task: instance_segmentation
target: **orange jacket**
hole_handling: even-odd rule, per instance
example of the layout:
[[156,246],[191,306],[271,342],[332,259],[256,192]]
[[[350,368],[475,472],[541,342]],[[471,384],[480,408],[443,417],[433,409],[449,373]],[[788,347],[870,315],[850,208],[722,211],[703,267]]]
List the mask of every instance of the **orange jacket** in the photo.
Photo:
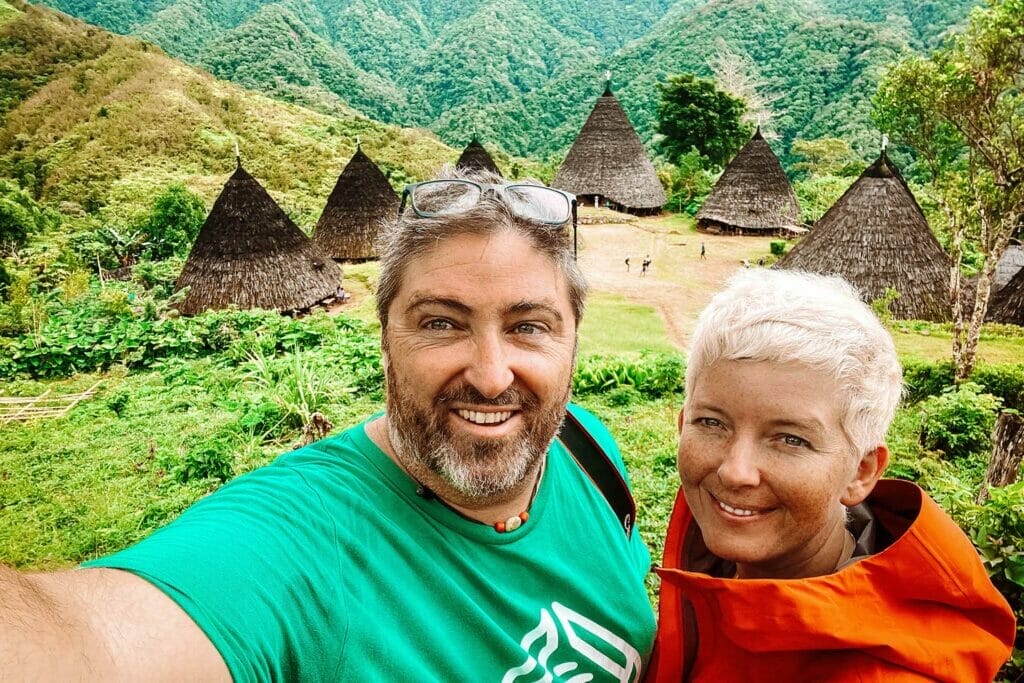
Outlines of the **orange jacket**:
[[[991,584],[972,544],[949,516],[912,483],[885,479],[879,483],[867,502],[880,526],[894,539],[889,546],[830,575],[798,580],[732,580],[686,571],[685,534],[699,532],[681,492],[677,497],[669,528],[661,576],[658,635],[647,681],[679,681],[688,668],[688,680],[724,682],[847,681],[990,681],[1010,654],[1015,632],[1014,616],[1004,597]],[[688,642],[697,655],[684,663],[684,629],[696,627]]]

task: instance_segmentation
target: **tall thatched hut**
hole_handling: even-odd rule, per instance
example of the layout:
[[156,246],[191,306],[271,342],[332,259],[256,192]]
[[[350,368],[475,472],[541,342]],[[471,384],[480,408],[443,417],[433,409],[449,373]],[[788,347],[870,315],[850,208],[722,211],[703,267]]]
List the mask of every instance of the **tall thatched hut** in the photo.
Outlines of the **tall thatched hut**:
[[176,284],[176,289],[189,288],[178,308],[184,314],[196,314],[209,309],[222,309],[233,305],[243,309],[258,308],[283,311],[303,310],[335,295],[341,284],[341,270],[294,224],[260,184],[239,165],[228,180],[201,229]]
[[610,88],[606,87],[574,142],[553,181],[551,186],[575,194],[581,204],[609,204],[611,208],[636,214],[658,213],[667,198],[653,166],[636,132]]
[[950,260],[929,228],[925,217],[901,174],[883,151],[880,156],[818,221],[812,231],[778,262],[779,267],[840,275],[855,285],[867,302],[881,298],[890,286],[900,294],[889,308],[895,317],[903,319],[949,320],[952,312],[949,297]]
[[313,242],[327,255],[336,260],[361,261],[377,257],[374,245],[380,224],[386,220],[393,219],[397,214],[399,199],[380,168],[358,146],[355,154],[340,175],[313,232]]
[[713,233],[773,235],[804,231],[800,226],[800,209],[797,198],[779,161],[758,128],[750,141],[739,151],[728,165],[695,216],[697,230]]
[[1024,326],[1024,269],[1020,269],[1011,280],[992,295],[987,314],[987,319],[994,322],[1004,323]]
[[491,172],[503,178],[501,173],[493,159],[476,137],[473,138],[463,151],[456,163],[456,168],[468,171],[475,171],[479,170]]

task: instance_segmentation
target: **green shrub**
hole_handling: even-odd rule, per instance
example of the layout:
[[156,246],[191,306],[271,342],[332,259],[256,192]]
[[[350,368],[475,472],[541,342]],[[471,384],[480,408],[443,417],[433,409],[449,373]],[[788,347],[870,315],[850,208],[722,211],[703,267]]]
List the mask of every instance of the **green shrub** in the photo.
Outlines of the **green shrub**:
[[940,395],[927,398],[919,404],[921,419],[920,443],[927,449],[941,451],[949,457],[957,457],[980,452],[991,448],[991,434],[1001,403],[999,398],[983,392],[983,387],[968,381],[958,387],[945,389]]
[[913,359],[903,361],[903,373],[906,395],[906,403],[911,404],[917,403],[928,397],[939,395],[947,388],[954,384],[955,371],[952,362],[947,361],[939,363],[935,363]]
[[190,449],[187,453],[179,462],[171,464],[168,470],[178,482],[184,484],[189,482],[210,479],[226,482],[234,476],[233,463],[230,445],[223,439],[215,439]]
[[643,396],[632,386],[626,385],[617,387],[611,390],[606,394],[605,399],[608,405],[619,407],[624,407],[638,403],[643,401]]
[[900,296],[899,292],[894,288],[890,287],[886,287],[882,296],[869,302],[874,314],[887,326],[891,321],[893,316],[891,306]]
[[979,365],[970,376],[970,380],[983,386],[987,392],[999,397],[1003,402],[1003,407],[1024,411],[1024,364],[1017,364],[1013,365]]
[[580,358],[573,379],[573,392],[580,395],[605,393],[620,387],[631,387],[644,397],[655,398],[682,391],[684,366],[682,358],[674,354],[643,352],[638,359],[625,357],[596,355]]
[[784,255],[786,250],[786,242],[782,240],[774,240],[770,242],[770,252],[773,256],[780,257]]

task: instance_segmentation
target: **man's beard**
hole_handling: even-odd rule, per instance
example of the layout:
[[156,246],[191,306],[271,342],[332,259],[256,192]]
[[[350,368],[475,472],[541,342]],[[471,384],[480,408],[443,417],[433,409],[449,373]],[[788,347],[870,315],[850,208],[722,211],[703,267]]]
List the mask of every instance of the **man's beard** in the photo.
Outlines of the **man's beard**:
[[[392,369],[389,365],[386,372],[388,397],[387,418],[390,438],[403,465],[419,480],[427,471],[438,476],[462,496],[476,500],[500,498],[513,493],[547,451],[563,419],[570,389],[569,384],[557,399],[544,406],[534,394],[510,387],[496,398],[487,399],[473,387],[465,384],[447,389],[437,395],[429,407],[418,406],[399,385]],[[451,407],[455,402],[476,406],[497,406],[518,405],[524,426],[518,433],[502,439],[481,439],[458,433],[451,427]]]

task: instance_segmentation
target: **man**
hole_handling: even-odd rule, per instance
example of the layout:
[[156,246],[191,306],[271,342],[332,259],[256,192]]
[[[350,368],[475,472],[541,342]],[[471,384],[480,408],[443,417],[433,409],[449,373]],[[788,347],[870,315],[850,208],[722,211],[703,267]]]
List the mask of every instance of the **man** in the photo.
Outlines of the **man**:
[[[459,180],[416,184],[405,190],[412,207],[381,238],[381,273],[377,295],[387,387],[386,412],[336,436],[287,455],[226,485],[138,545],[74,571],[23,576],[6,569],[0,575],[0,676],[43,680],[386,680],[505,681],[553,680],[636,681],[653,641],[654,620],[643,583],[650,559],[635,529],[626,534],[602,495],[554,436],[566,409],[585,287],[566,232],[571,196],[541,186],[481,184]],[[595,417],[573,408],[587,430],[622,468],[615,445]]]

